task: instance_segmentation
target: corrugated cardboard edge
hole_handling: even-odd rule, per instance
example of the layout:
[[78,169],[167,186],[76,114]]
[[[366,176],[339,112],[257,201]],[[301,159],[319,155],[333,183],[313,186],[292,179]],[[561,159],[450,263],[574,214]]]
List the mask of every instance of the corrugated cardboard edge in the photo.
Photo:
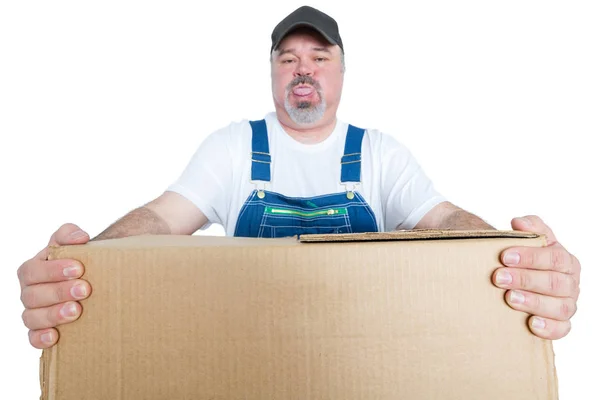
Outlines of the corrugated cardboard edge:
[[40,378],[41,400],[54,400],[55,397],[56,369],[56,345],[48,349],[44,349],[40,358]]
[[320,234],[300,235],[298,239],[302,242],[336,242],[359,241],[419,240],[461,239],[486,238],[536,238],[543,236],[536,233],[510,230],[450,230],[428,229],[418,229],[414,230],[403,230],[388,232],[353,233],[347,234]]
[[[56,369],[57,347],[56,345],[43,350],[40,359],[39,373],[40,375],[40,387],[41,393],[40,400],[56,400],[56,377],[57,373]],[[48,260],[53,260],[61,257],[57,254],[61,251],[61,246],[49,246],[49,251]]]
[[544,360],[548,368],[548,392],[553,396],[552,400],[559,400],[559,385],[557,372],[555,360],[555,355],[554,348],[552,340],[545,340],[544,347],[545,347],[544,356]]

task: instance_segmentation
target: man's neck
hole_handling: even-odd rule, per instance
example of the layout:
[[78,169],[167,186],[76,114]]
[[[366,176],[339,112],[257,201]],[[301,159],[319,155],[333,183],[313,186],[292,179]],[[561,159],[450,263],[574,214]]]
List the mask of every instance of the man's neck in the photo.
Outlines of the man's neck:
[[304,144],[317,144],[327,139],[332,133],[335,128],[337,121],[335,114],[333,117],[327,120],[321,121],[316,125],[305,128],[292,123],[293,122],[279,119],[280,124],[286,133],[295,140]]

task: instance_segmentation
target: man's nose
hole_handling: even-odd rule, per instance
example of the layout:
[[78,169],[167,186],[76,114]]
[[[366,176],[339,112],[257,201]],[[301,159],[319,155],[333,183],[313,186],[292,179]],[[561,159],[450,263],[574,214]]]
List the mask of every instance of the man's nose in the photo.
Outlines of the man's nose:
[[313,76],[314,72],[314,69],[310,62],[306,61],[299,61],[297,65],[297,67],[293,74],[296,76]]

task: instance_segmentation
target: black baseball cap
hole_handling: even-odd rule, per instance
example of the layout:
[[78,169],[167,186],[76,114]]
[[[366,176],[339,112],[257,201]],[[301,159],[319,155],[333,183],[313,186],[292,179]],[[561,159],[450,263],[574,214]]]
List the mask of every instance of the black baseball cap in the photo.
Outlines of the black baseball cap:
[[302,6],[294,11],[282,20],[274,29],[271,36],[272,42],[271,52],[278,47],[283,38],[292,31],[301,27],[306,27],[314,29],[318,32],[330,43],[338,46],[344,51],[341,37],[340,36],[337,23],[332,17],[310,6]]

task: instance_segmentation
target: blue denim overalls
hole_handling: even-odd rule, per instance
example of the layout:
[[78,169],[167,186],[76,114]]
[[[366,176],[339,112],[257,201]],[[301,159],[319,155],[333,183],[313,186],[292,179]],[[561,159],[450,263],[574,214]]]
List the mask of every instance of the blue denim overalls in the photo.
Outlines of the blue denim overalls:
[[350,125],[347,131],[344,154],[341,160],[341,183],[346,186],[346,192],[304,198],[288,197],[278,193],[264,190],[264,184],[271,181],[271,158],[269,151],[268,134],[265,120],[250,121],[252,129],[252,154],[251,181],[257,185],[241,208],[233,236],[269,238],[287,237],[305,234],[325,234],[371,232],[378,231],[374,212],[359,193],[354,191],[354,185],[360,182],[361,174],[361,152],[364,130]]

